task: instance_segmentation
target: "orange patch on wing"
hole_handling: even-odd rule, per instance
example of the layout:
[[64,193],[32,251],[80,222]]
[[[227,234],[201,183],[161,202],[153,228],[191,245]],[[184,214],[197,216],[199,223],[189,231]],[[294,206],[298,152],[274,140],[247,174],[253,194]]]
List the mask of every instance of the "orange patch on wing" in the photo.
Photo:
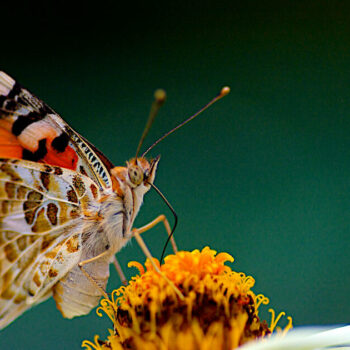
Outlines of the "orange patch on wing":
[[0,157],[5,158],[18,158],[18,159],[22,158],[22,154],[23,150],[22,146],[19,143],[16,137],[9,131],[5,129],[0,127]]
[[59,152],[52,147],[51,144],[52,140],[50,140],[46,143],[47,149],[47,153],[45,156],[41,161],[47,164],[69,169],[74,170],[76,170],[77,167],[78,157],[75,151],[69,146],[67,146],[63,152]]
[[[73,170],[76,170],[78,161],[78,156],[75,151],[72,147],[68,146],[66,148],[63,152],[59,152],[50,145],[55,136],[56,138],[56,132],[48,138],[46,143],[47,153],[44,158],[39,161],[39,162],[61,167]],[[3,121],[0,121],[0,158],[10,158],[23,159],[23,151],[24,147],[20,143],[17,137],[11,133],[8,129],[7,125],[4,125]],[[31,151],[36,151],[36,149],[32,149],[32,141],[27,148]]]

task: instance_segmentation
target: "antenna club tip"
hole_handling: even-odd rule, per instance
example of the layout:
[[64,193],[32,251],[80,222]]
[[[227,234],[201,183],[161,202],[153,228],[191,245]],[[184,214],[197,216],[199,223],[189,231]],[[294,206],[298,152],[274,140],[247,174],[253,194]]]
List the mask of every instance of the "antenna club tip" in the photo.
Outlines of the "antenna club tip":
[[220,96],[225,96],[229,94],[230,92],[230,88],[229,86],[225,86],[221,89]]
[[154,94],[154,97],[157,103],[162,104],[165,102],[166,98],[166,94],[165,90],[161,89],[157,89]]

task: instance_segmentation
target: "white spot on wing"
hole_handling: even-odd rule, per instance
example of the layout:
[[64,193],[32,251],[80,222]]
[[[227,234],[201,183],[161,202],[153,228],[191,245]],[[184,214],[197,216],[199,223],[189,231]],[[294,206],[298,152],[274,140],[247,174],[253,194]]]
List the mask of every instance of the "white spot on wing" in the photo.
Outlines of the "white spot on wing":
[[39,145],[39,141],[42,139],[49,138],[53,139],[58,135],[59,131],[55,130],[50,124],[47,116],[43,119],[35,122],[27,126],[18,137],[18,139],[23,146],[24,144],[26,148],[32,152],[38,150]]
[[1,71],[0,72],[0,95],[2,95],[7,96],[8,94],[11,90],[15,83],[15,80],[13,79],[5,73]]

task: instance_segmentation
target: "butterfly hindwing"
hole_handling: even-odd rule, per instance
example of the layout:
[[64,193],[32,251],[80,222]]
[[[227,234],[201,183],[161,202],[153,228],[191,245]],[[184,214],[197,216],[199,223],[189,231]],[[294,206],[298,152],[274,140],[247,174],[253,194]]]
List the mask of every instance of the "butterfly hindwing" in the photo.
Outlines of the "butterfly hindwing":
[[89,177],[103,188],[112,186],[109,173],[112,163],[99,151],[93,147],[67,124],[62,118],[43,102],[32,94],[4,72],[0,72],[0,157],[17,158],[54,165],[76,171]]
[[61,230],[56,232],[57,238],[52,240],[52,244],[43,251],[42,247],[47,237],[40,237],[36,236],[31,243],[5,273],[2,279],[2,291],[0,301],[0,329],[17,317],[28,308],[45,300],[48,296],[52,295],[52,287],[74,266],[78,263],[81,253],[81,234],[77,233],[70,237],[66,237],[65,232]]
[[97,212],[100,193],[96,184],[89,178],[71,170],[23,160],[0,159],[0,272],[0,328],[6,325],[33,304],[43,301],[48,296],[52,294],[51,288],[69,271],[78,263],[81,253],[82,239],[81,235],[84,230],[86,212]]

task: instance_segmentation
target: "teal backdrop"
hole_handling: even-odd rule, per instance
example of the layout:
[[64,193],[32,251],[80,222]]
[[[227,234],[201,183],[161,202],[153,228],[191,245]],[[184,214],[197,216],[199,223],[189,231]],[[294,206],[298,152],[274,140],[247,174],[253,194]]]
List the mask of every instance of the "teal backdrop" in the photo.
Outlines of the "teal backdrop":
[[[133,156],[148,115],[154,89],[166,88],[168,98],[145,142],[144,148],[202,106],[225,85],[231,86],[231,93],[194,121],[159,144],[149,156],[162,155],[155,182],[176,209],[179,221],[175,236],[180,249],[190,250],[206,246],[232,254],[235,258],[233,268],[256,278],[255,292],[270,297],[270,307],[293,316],[295,326],[349,323],[350,267],[350,26],[348,1],[283,1],[277,2],[241,1],[161,2],[149,1],[127,6],[108,1],[78,6],[61,1],[56,4],[34,1],[23,5],[9,4],[1,9],[2,25],[0,68],[13,76],[62,115],[71,125],[100,149],[118,166]],[[111,324],[106,318],[99,318],[93,310],[88,316],[69,320],[62,318],[53,301],[49,300],[27,312],[0,333],[0,349],[79,349],[82,339],[92,339],[95,333],[104,339]],[[149,193],[135,224],[143,225],[162,212],[173,220],[168,208],[155,193]],[[144,235],[153,254],[159,258],[166,238],[162,228],[158,227]],[[129,260],[143,261],[144,257],[136,243],[132,242],[118,255],[129,276],[137,271],[125,268]],[[115,272],[112,268],[108,291],[121,285]]]

